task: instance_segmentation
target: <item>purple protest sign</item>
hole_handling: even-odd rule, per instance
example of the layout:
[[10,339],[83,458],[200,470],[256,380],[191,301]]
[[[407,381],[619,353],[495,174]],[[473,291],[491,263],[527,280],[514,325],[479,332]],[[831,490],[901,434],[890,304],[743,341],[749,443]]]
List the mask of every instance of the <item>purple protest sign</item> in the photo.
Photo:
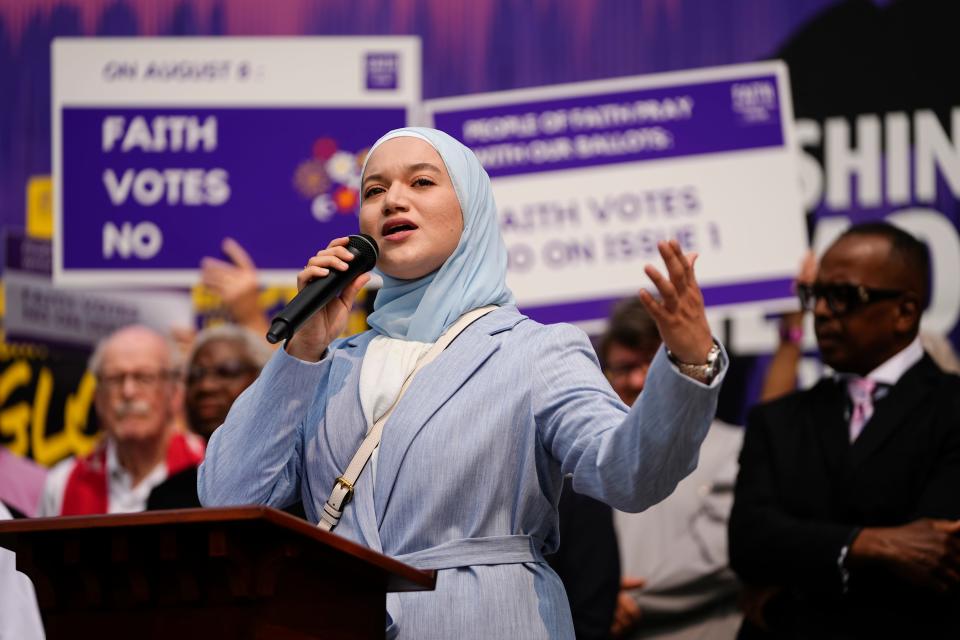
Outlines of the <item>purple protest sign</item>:
[[368,147],[386,131],[409,124],[409,115],[420,99],[420,43],[414,36],[321,38],[58,39],[52,44],[53,278],[58,286],[192,285],[198,281],[201,259],[220,256],[223,239],[232,237],[252,256],[264,284],[290,284],[307,259],[335,238],[356,232],[361,167]]
[[516,102],[501,106],[443,110],[434,113],[434,125],[463,141],[475,151],[492,177],[596,166],[614,163],[646,161],[779,146],[784,143],[776,76],[764,74],[731,80],[597,94],[570,98]]
[[62,266],[64,270],[193,270],[204,256],[219,256],[221,240],[228,235],[244,246],[261,269],[295,270],[332,238],[356,232],[360,167],[367,149],[383,132],[407,123],[405,108],[122,108],[70,107],[62,109]]

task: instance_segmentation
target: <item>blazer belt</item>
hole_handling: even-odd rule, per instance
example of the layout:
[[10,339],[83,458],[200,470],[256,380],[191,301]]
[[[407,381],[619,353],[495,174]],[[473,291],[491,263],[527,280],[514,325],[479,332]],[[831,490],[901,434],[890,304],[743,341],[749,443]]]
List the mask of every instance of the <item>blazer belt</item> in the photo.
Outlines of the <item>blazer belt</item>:
[[456,568],[478,565],[491,565],[525,563],[543,563],[544,559],[539,549],[539,544],[533,537],[526,535],[509,535],[451,540],[434,547],[410,553],[393,556],[396,560],[422,570],[436,570]]

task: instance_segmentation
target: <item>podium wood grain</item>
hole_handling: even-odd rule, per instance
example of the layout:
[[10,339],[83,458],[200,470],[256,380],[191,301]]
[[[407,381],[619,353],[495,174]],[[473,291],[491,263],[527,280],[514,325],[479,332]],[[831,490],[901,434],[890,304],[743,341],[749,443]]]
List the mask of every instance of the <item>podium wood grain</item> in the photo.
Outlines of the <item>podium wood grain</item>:
[[290,639],[325,638],[383,638],[387,591],[430,590],[435,587],[435,572],[418,570],[289,515],[265,506],[219,509],[188,509],[121,515],[76,516],[0,522],[0,546],[16,551],[18,569],[33,579],[48,639],[91,637],[100,639],[183,640],[191,638]]

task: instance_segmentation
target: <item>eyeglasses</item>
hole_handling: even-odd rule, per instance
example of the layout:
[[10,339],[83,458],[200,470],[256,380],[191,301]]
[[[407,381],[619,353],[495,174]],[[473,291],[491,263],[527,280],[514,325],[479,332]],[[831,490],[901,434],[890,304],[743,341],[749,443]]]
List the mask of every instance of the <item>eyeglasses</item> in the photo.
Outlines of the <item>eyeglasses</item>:
[[220,363],[210,367],[193,366],[188,369],[187,376],[187,384],[196,384],[205,378],[209,377],[218,382],[232,382],[249,373],[256,370],[256,368],[248,364],[238,361]]
[[645,362],[628,364],[614,365],[609,365],[604,367],[604,372],[607,378],[611,382],[615,382],[624,379],[633,372],[638,370],[645,371],[649,369],[651,362],[647,361]]
[[874,288],[846,283],[815,283],[811,285],[802,284],[797,286],[798,297],[804,310],[813,311],[819,298],[823,298],[831,312],[837,315],[841,315],[853,311],[855,308],[886,299],[893,299],[903,295],[904,291]]
[[109,391],[117,390],[122,388],[127,378],[130,378],[134,385],[139,388],[151,388],[155,386],[159,383],[169,378],[174,374],[170,371],[160,370],[158,371],[141,371],[127,372],[112,374],[101,374],[97,376],[98,384],[103,388]]

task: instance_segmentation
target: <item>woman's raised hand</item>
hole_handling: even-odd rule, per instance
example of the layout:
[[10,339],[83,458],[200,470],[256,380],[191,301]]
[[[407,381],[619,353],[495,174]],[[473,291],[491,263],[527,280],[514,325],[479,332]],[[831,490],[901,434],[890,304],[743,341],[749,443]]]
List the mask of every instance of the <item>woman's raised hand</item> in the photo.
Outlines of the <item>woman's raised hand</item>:
[[706,318],[703,297],[695,278],[694,265],[698,254],[684,255],[678,241],[672,240],[658,242],[658,249],[666,264],[668,277],[664,277],[653,265],[646,265],[644,271],[653,282],[661,296],[659,300],[643,289],[639,294],[641,301],[656,323],[662,339],[666,346],[680,362],[695,364],[705,364],[708,353],[714,343]]
[[[313,362],[320,360],[330,343],[346,328],[349,315],[357,294],[370,279],[370,275],[365,273],[359,276],[345,287],[337,298],[333,299],[302,325],[294,336],[288,343],[286,349],[289,354],[302,360]],[[310,258],[303,270],[299,272],[297,280],[298,291],[303,289],[310,281],[328,275],[331,270],[344,271],[348,268],[348,263],[355,257],[345,248],[350,238],[342,237],[330,242],[327,248],[320,251],[314,256]]]

